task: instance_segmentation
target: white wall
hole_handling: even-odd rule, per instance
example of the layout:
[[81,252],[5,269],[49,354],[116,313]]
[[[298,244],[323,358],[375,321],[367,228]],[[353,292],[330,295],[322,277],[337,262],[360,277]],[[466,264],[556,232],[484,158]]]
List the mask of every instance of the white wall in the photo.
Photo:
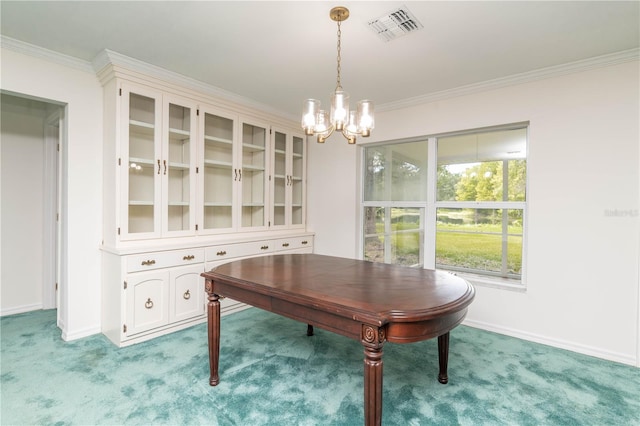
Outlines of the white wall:
[[2,187],[0,192],[2,197],[0,216],[2,236],[0,291],[0,313],[4,315],[18,313],[43,308],[43,252],[41,248],[44,242],[43,192],[44,188],[43,174],[44,156],[44,118],[46,110],[43,104],[38,104],[2,95],[1,145],[2,159],[0,168]]
[[101,294],[100,251],[102,220],[102,88],[90,66],[70,61],[71,67],[9,49],[3,45],[1,52],[2,65],[2,90],[50,100],[66,105],[67,137],[63,140],[62,215],[63,234],[62,239],[63,251],[67,253],[62,268],[62,276],[59,320],[64,338],[69,340],[100,332],[100,298]]
[[[523,293],[477,286],[477,297],[469,309],[467,324],[630,364],[640,365],[638,352],[639,258],[638,238],[640,234],[639,201],[639,115],[639,63],[636,61],[439,101],[377,114],[375,131],[368,143],[524,121],[530,121],[528,169],[528,219],[525,280],[528,290]],[[311,142],[309,152],[309,225],[317,234],[316,252],[357,258],[356,200],[357,150],[347,146],[340,136],[333,136],[324,146]]]

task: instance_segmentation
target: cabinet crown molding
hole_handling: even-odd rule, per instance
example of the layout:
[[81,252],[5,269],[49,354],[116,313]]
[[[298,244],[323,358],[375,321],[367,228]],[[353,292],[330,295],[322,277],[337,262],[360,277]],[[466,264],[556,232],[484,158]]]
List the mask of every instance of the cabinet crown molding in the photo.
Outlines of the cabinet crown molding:
[[177,85],[195,92],[219,99],[244,107],[256,110],[279,117],[288,121],[297,121],[298,117],[279,111],[268,105],[257,102],[251,99],[183,75],[142,61],[105,48],[92,61],[93,68],[103,85],[113,78],[141,78],[146,79],[150,77],[169,85]]

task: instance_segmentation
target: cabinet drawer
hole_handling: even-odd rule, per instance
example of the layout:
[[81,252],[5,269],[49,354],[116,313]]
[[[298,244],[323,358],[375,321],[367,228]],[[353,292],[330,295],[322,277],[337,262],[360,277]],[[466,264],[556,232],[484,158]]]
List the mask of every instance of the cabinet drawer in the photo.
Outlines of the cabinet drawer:
[[299,249],[304,248],[309,248],[313,246],[313,238],[306,236],[304,237],[299,237],[285,238],[272,241],[276,251],[287,250]]
[[188,249],[184,250],[159,252],[152,252],[143,254],[127,256],[127,272],[135,272],[147,270],[200,263],[204,261],[204,249]]
[[207,261],[216,261],[245,256],[250,256],[268,253],[274,251],[275,245],[274,246],[275,240],[269,241],[259,241],[244,243],[231,244],[209,247],[206,250],[206,257]]

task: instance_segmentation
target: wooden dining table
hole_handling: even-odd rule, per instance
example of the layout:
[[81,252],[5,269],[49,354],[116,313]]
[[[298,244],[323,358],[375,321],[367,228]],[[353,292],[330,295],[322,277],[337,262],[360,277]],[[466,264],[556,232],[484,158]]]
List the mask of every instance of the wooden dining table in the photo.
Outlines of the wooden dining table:
[[462,322],[475,295],[473,285],[449,272],[408,267],[314,254],[283,254],[237,260],[217,267],[203,274],[208,300],[208,337],[211,387],[219,384],[220,322],[220,297],[227,297],[307,324],[307,334],[312,336],[315,326],[360,341],[364,348],[364,425],[380,425],[382,420],[383,346],[386,342],[397,343],[411,343],[437,337],[439,365],[438,381],[444,384],[448,382],[448,358],[450,331]]

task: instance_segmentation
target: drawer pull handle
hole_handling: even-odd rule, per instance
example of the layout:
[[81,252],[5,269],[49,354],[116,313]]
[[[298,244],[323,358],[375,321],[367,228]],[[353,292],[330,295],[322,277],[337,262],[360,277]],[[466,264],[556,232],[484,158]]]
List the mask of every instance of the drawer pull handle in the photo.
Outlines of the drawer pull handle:
[[282,247],[289,247],[289,243],[284,243],[283,242]]
[[215,254],[218,256],[223,256],[227,254],[227,252],[225,251],[219,251]]
[[148,299],[145,303],[145,308],[148,309],[152,309],[154,305],[153,301],[149,298]]
[[196,257],[193,255],[188,255],[183,257],[183,260],[188,261],[188,260],[192,260]]
[[261,250],[265,250],[269,249],[269,246],[267,245],[263,246],[261,246]]
[[191,296],[190,291],[191,290],[187,290],[183,295],[183,297],[185,300],[189,300]]
[[304,245],[308,244],[308,241],[305,240],[300,243]]
[[143,266],[150,266],[155,264],[156,263],[155,260],[144,260],[146,261],[142,261],[141,264]]

